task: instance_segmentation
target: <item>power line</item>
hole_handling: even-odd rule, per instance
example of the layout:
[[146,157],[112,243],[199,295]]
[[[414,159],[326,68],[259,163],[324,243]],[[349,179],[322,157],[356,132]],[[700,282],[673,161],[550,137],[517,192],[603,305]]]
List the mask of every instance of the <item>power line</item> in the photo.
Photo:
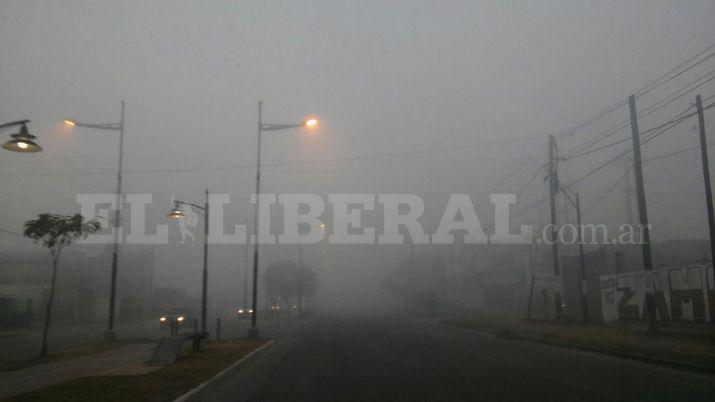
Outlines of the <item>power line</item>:
[[[515,194],[515,198],[518,199],[534,181],[539,175],[544,166],[539,166],[534,173],[521,189]],[[508,208],[503,213],[496,217],[492,223],[485,228],[488,229],[492,228],[497,220],[503,216],[508,212]]]
[[525,167],[532,161],[535,159],[535,155],[533,155],[526,159],[513,170],[501,179],[495,184],[486,192],[484,194],[484,198],[490,194],[491,194],[505,182]]
[[1,232],[13,235],[24,238],[25,236],[19,233],[12,231],[0,228],[0,232]]
[[[694,107],[689,105],[687,108],[679,113],[670,120],[658,126],[643,131],[639,134],[644,135],[666,127],[668,128],[641,142],[643,144],[644,144],[671,128],[677,125],[683,121],[698,114],[695,112],[685,115],[685,114]],[[566,161],[584,156],[622,143],[632,139],[629,136],[621,139],[581,153],[563,158],[561,158],[562,161]],[[714,106],[715,104],[712,104],[702,109],[706,110]]]
[[[711,70],[710,72],[690,82],[683,87],[671,93],[654,104],[643,110],[638,113],[638,118],[643,118],[648,116],[660,109],[681,98],[696,89],[715,79],[715,75],[709,78],[707,77],[715,73],[715,70]],[[610,137],[619,133],[629,126],[630,119],[626,119],[615,127],[607,130],[603,132],[590,141],[575,150],[571,153],[584,153],[585,150]],[[704,81],[699,83],[697,82],[706,78],[708,78]],[[712,96],[705,99],[712,98]],[[668,99],[674,96],[672,99]]]
[[625,173],[621,175],[621,177],[610,186],[605,192],[601,194],[593,204],[584,210],[583,215],[587,214],[608,197],[617,187],[631,172],[633,168],[628,168]]
[[[643,162],[648,162],[662,159],[674,156],[701,149],[699,145],[664,154],[653,157],[646,159],[643,160]],[[708,145],[712,144],[709,141]]]
[[[640,97],[665,84],[680,76],[686,72],[694,68],[715,56],[715,51],[702,59],[698,61],[674,75],[659,83],[655,83],[650,88],[646,88],[637,93],[636,94],[636,98]],[[715,44],[712,44],[707,48],[696,55],[690,58],[666,73],[657,80],[658,81],[663,78],[676,71],[681,67],[686,64],[703,54],[712,49],[715,48]]]
[[[540,136],[528,136],[487,142],[475,144],[471,144],[449,147],[425,149],[421,150],[375,154],[370,154],[358,156],[326,159],[309,161],[295,162],[286,162],[264,163],[261,167],[283,167],[300,166],[317,164],[346,162],[398,157],[409,156],[439,152],[454,152],[468,149],[510,144],[525,141],[531,141],[543,138]],[[147,169],[127,170],[123,171],[124,174],[188,172],[199,171],[231,170],[250,169],[255,169],[255,165],[234,165],[230,166],[216,166],[204,167],[182,168]],[[94,171],[92,172],[35,172],[13,173],[0,173],[0,176],[32,175],[43,176],[68,175],[89,175],[116,174],[116,171]]]
[[[677,71],[685,65],[689,63],[705,53],[715,48],[715,42],[701,51],[682,62],[659,77],[642,87],[636,91],[637,97],[642,96],[685,73],[715,56],[715,52],[687,67],[673,76],[669,76]],[[616,103],[608,107],[601,112],[593,116],[582,123],[571,127],[555,136],[560,137],[572,135],[602,118],[614,112],[628,104],[625,100]]]

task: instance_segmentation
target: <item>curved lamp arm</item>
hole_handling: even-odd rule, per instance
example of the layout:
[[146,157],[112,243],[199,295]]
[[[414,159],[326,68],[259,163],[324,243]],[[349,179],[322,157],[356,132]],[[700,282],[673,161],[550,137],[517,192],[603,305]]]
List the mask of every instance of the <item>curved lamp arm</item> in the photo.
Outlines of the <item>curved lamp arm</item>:
[[4,129],[5,128],[28,123],[31,121],[26,119],[24,120],[20,120],[2,124],[0,124],[0,129]]
[[190,202],[189,201],[175,200],[174,203],[175,207],[179,208],[178,207],[183,204],[184,205],[189,205],[194,208],[198,209],[201,211],[205,212],[206,210],[207,209],[203,206],[198,205]]

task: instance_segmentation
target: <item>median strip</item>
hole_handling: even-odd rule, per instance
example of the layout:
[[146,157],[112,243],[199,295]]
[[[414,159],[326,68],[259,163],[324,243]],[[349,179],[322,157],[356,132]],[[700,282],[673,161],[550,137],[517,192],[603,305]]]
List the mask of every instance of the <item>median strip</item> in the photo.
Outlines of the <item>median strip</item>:
[[78,378],[19,395],[8,400],[11,401],[51,401],[62,400],[85,401],[173,401],[178,398],[191,397],[186,393],[194,393],[225,373],[227,369],[233,368],[270,342],[266,340],[245,339],[241,340],[207,342],[201,353],[190,354],[173,364],[141,375],[104,375]]

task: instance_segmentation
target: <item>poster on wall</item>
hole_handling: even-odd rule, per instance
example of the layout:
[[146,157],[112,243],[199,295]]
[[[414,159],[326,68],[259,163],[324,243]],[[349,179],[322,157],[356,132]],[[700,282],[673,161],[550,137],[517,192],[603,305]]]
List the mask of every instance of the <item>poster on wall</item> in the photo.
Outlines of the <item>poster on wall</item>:
[[643,319],[646,294],[653,293],[658,319],[666,321],[712,321],[712,313],[713,283],[712,266],[691,266],[659,269],[652,272],[633,272],[611,275],[600,276],[602,309],[604,321],[616,321],[639,320]]

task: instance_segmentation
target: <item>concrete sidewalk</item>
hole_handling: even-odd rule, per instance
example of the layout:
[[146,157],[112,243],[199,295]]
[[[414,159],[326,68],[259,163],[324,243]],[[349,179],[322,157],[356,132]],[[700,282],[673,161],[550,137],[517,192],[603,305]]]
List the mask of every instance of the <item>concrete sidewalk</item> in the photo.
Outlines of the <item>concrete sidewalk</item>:
[[150,358],[154,348],[155,343],[136,343],[112,350],[87,356],[44,364],[35,365],[21,370],[0,372],[0,398],[9,397],[50,385],[81,377],[105,375],[130,375],[143,374],[155,370],[159,366],[147,366],[143,363]]
[[592,350],[681,365],[694,368],[715,369],[715,347],[712,342],[715,333],[709,325],[695,324],[690,326],[683,324],[662,324],[658,333],[652,334],[646,332],[647,323],[639,322],[599,323],[583,324],[549,321],[532,321],[490,313],[481,312],[459,317],[454,317],[440,320],[434,319],[435,323],[492,333],[507,338],[518,338]]

